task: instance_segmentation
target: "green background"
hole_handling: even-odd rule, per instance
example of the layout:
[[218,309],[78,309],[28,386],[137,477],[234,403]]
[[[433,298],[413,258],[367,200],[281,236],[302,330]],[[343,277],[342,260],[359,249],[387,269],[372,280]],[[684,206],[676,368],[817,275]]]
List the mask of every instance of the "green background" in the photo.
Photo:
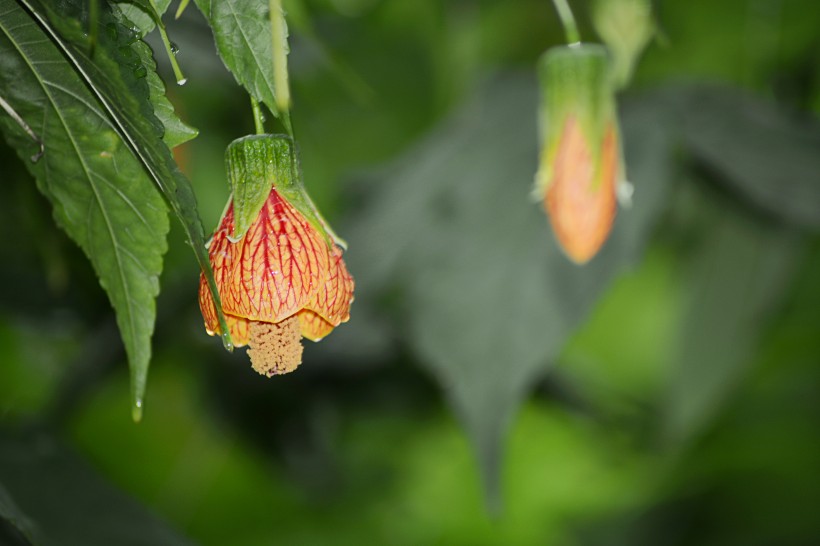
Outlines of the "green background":
[[[10,148],[1,146],[0,232],[0,544],[393,544],[810,545],[820,541],[820,128],[820,7],[815,0],[667,0],[655,4],[660,36],[650,44],[629,87],[620,96],[628,176],[637,186],[632,209],[620,211],[613,238],[586,270],[571,265],[559,254],[539,205],[528,198],[537,159],[535,59],[561,40],[563,34],[549,1],[306,0],[290,3],[292,114],[308,191],[350,247],[345,259],[358,284],[350,321],[319,344],[309,344],[298,372],[268,381],[253,373],[243,349],[228,355],[204,330],[197,306],[198,270],[179,225],[173,222],[162,277],[144,419],[132,423],[126,358],[110,306],[82,252],[54,224],[50,207]],[[179,21],[164,17],[189,83],[167,90],[181,117],[201,134],[177,150],[178,161],[193,183],[206,232],[215,227],[229,193],[222,154],[229,141],[254,131],[248,98],[221,64],[205,21],[192,4]],[[575,2],[583,37],[594,41],[587,3]],[[164,80],[174,81],[155,35],[149,35]]]

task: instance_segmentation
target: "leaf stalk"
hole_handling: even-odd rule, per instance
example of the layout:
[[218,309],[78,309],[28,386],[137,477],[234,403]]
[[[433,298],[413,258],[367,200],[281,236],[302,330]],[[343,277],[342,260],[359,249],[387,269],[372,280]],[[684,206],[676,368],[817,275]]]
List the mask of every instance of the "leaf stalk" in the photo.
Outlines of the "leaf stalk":
[[168,37],[165,26],[162,22],[156,5],[155,0],[150,0],[151,6],[157,14],[160,24],[157,25],[164,46],[175,76],[177,84],[181,86],[185,84],[187,80],[177,62],[175,48]]
[[554,6],[564,29],[567,42],[570,45],[580,44],[581,40],[576,21],[571,9],[567,0],[552,0]]

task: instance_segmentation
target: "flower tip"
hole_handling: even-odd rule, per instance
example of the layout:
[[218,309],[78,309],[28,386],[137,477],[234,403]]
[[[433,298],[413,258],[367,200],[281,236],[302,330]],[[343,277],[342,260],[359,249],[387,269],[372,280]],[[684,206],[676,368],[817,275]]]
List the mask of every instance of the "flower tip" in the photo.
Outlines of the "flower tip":
[[583,211],[575,210],[568,214],[566,210],[560,210],[547,204],[547,208],[556,238],[563,252],[570,260],[579,265],[583,265],[589,262],[600,250],[607,240],[613,224],[615,214],[614,199],[613,195],[611,204],[609,199],[602,203],[597,203],[591,210]]
[[545,196],[544,207],[549,217],[556,237],[565,254],[576,264],[583,265],[594,257],[608,238],[616,213],[616,194],[615,181],[619,170],[617,136],[613,125],[609,126],[604,136],[599,155],[590,153],[592,148],[577,121],[571,118],[566,122],[553,166],[552,179]]
[[601,245],[593,247],[588,245],[584,246],[579,245],[569,246],[564,243],[561,243],[561,247],[568,258],[577,265],[584,265],[590,261],[598,252]]

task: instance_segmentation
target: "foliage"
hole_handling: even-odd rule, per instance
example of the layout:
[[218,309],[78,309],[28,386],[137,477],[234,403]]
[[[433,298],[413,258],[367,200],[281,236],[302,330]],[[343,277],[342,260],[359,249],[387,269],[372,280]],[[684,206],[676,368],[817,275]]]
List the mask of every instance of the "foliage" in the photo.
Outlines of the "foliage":
[[[95,16],[90,3],[71,0],[4,0],[0,9],[0,95],[44,143],[45,155],[32,163],[38,146],[12,117],[2,114],[0,229],[9,234],[0,254],[0,454],[0,542],[14,544],[190,544],[296,544],[773,544],[810,544],[820,533],[812,508],[820,503],[818,384],[820,173],[820,91],[814,37],[820,14],[811,0],[660,3],[654,28],[659,36],[634,67],[634,85],[619,97],[627,175],[635,190],[630,208],[620,208],[610,240],[586,267],[573,266],[561,253],[539,206],[528,200],[537,158],[535,60],[563,36],[548,3],[532,0],[492,3],[385,0],[288,0],[294,125],[307,187],[350,245],[345,257],[358,285],[350,321],[325,341],[306,348],[304,364],[295,375],[267,381],[257,378],[240,355],[228,354],[206,339],[196,305],[197,264],[184,249],[190,243],[201,266],[205,248],[199,215],[214,226],[227,196],[223,149],[253,126],[248,94],[276,113],[268,1],[195,2],[175,21],[170,1],[99,2]],[[169,71],[150,6],[163,17],[189,81],[185,87],[164,87]],[[138,427],[127,422],[128,399],[142,400],[150,359],[153,369],[145,419]],[[580,10],[580,33],[591,41],[595,14]],[[271,119],[268,128],[287,128],[285,120]]]
[[208,0],[194,0],[210,24],[213,31],[217,49],[225,65],[234,75],[238,83],[246,88],[249,94],[258,102],[266,104],[274,115],[278,115],[278,111],[274,88],[275,76],[274,66],[271,60],[273,55],[273,42],[268,3],[260,0],[249,1],[237,0],[218,1]]
[[[135,403],[141,405],[150,353],[149,342],[155,319],[154,300],[159,290],[158,276],[161,270],[168,224],[164,203],[149,177],[118,132],[116,121],[110,119],[105,107],[85,85],[83,68],[71,69],[64,56],[74,53],[65,42],[54,43],[49,37],[49,22],[40,23],[37,14],[17,5],[5,13],[2,21],[4,44],[3,94],[24,119],[42,121],[32,125],[45,144],[45,153],[40,161],[27,163],[38,182],[39,189],[54,203],[56,219],[89,257],[118,314],[120,330],[132,364]],[[124,81],[121,87],[112,89],[105,104],[123,105],[122,118],[132,124],[142,119],[143,113]],[[31,146],[30,138],[7,116],[3,121],[5,130],[25,161]],[[103,51],[118,52],[117,27],[112,41],[107,33],[99,42],[96,55],[102,57]],[[127,70],[147,70],[135,53]],[[115,72],[105,77],[107,82],[122,81]],[[147,89],[141,80],[144,104],[149,104]],[[120,59],[112,58],[109,65],[118,71]],[[151,136],[159,142],[162,132],[152,130]]]
[[[26,435],[3,436],[0,457],[0,480],[13,494],[13,498],[4,490],[0,490],[0,512],[11,515],[5,518],[31,542],[37,544],[69,544],[104,545],[155,544],[159,546],[174,546],[191,544],[169,529],[153,515],[96,476],[54,439],[42,433],[33,432]],[[76,525],[90,513],[96,514],[93,525]],[[42,495],[44,491],[62,492],[62,495]],[[21,509],[30,516],[15,516]],[[70,503],[62,496],[70,492]]]

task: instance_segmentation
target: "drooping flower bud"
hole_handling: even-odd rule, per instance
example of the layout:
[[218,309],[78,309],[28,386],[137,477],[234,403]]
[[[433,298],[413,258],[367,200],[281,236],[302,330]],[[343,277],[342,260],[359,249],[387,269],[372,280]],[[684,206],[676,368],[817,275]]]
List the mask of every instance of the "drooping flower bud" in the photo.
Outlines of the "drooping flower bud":
[[543,202],[560,245],[571,259],[580,264],[587,262],[595,255],[608,237],[616,211],[616,187],[623,179],[623,165],[614,96],[606,50],[599,45],[578,44],[551,48],[539,60],[539,75],[541,88],[540,109],[541,150],[539,170],[536,176],[536,193]]
[[621,87],[625,86],[631,78],[637,60],[656,32],[656,28],[652,15],[652,9],[650,0],[596,0],[593,5],[592,18],[596,31],[612,53],[613,61],[613,76],[616,86]]
[[[279,135],[258,135],[235,140],[227,149],[226,159],[233,195],[209,245],[209,254],[227,323],[235,346],[250,345],[249,353],[254,369],[267,376],[290,372],[301,363],[301,336],[317,342],[348,319],[354,284],[342,259],[342,250],[311,202],[301,183],[290,138]],[[207,333],[213,335],[220,333],[214,305],[204,277],[201,277],[199,299]]]

